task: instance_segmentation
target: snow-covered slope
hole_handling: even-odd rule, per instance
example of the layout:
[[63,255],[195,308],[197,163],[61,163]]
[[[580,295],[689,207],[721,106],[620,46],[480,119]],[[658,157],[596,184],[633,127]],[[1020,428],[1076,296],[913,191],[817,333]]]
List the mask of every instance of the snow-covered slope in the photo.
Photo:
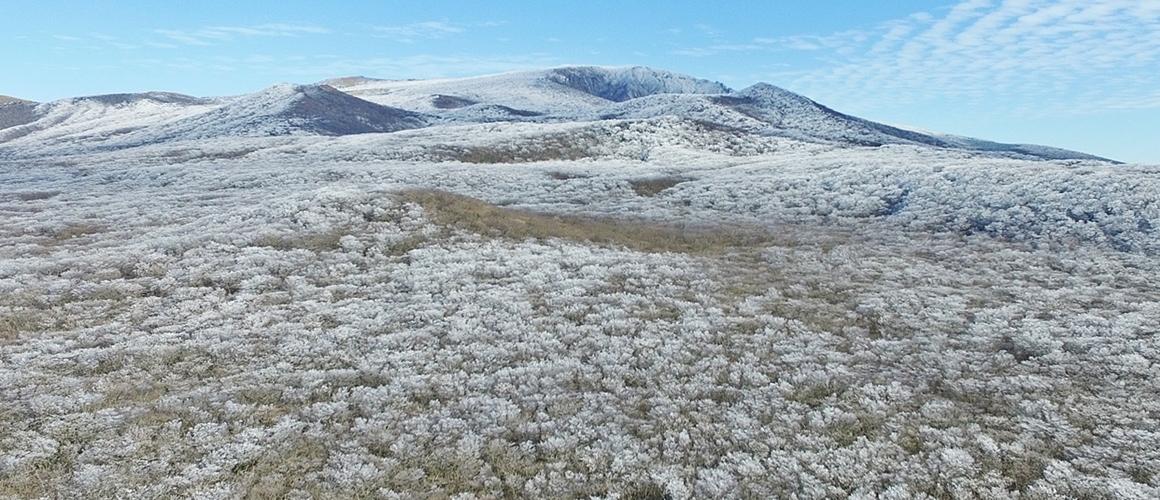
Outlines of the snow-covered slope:
[[[216,100],[196,98],[179,94],[160,92],[150,92],[135,94],[113,94],[65,99],[37,105],[30,110],[21,110],[25,119],[23,123],[0,130],[0,142],[11,141],[13,146],[35,148],[55,144],[98,145],[142,129],[155,129],[170,122],[205,112],[219,105]],[[17,103],[6,106],[18,106],[27,108],[27,104]]]
[[[122,148],[189,140],[252,136],[308,135],[333,136],[377,132],[388,132],[426,126],[429,120],[421,114],[374,104],[323,85],[277,85],[256,93],[231,98],[205,99],[169,93],[116,94],[60,100],[30,108],[34,119],[0,130],[0,139],[11,156],[13,152],[25,155],[55,155]],[[13,106],[28,108],[26,104],[3,105],[0,110]],[[12,112],[14,119],[20,119],[19,113]]]
[[457,103],[485,103],[506,106],[515,109],[544,113],[572,115],[596,109],[607,104],[607,100],[540,79],[528,73],[516,73],[457,79],[414,80],[377,80],[363,79],[357,84],[344,86],[336,84],[338,89],[355,96],[379,104],[422,112],[438,112],[448,106],[460,107]]
[[859,146],[879,146],[889,144],[910,144],[988,152],[1046,159],[1103,159],[1087,154],[1051,147],[1016,144],[1005,144],[971,138],[920,132],[891,126],[840,113],[803,96],[766,83],[760,83],[740,91],[715,95],[661,94],[631,100],[608,107],[600,112],[599,118],[645,119],[672,115],[750,132],[783,136],[802,140]]
[[928,136],[888,126],[839,113],[800,95],[766,83],[759,83],[732,95],[716,97],[714,102],[766,123],[774,129],[844,143],[875,146],[894,143],[921,143],[940,147],[946,145]]
[[999,152],[1011,153],[1039,158],[1060,160],[1069,159],[1096,159],[1107,160],[1099,157],[1065,149],[1042,145],[1002,143],[975,138],[946,134],[935,133],[931,135],[951,147],[976,151]]
[[8,96],[0,95],[0,130],[15,126],[22,125],[34,121],[37,117],[35,110],[37,103]]
[[172,123],[155,133],[156,137],[167,140],[184,140],[226,136],[263,136],[304,134],[333,136],[377,132],[388,132],[425,126],[428,122],[418,113],[378,105],[352,96],[325,85],[277,85],[256,93],[237,98],[214,110]]
[[549,81],[615,102],[621,102],[635,98],[661,94],[718,94],[731,92],[729,88],[720,83],[696,78],[667,71],[638,66],[628,68],[572,67],[557,68],[547,71],[544,78]]

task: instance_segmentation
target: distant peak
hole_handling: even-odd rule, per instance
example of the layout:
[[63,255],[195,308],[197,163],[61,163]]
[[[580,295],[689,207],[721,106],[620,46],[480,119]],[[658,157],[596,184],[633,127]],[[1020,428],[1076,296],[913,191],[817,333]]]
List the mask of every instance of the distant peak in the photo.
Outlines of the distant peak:
[[331,95],[339,95],[348,96],[348,95],[332,86],[327,84],[303,84],[281,83],[266,88],[258,92],[243,97],[246,98],[273,99],[291,99],[305,97],[317,97]]
[[311,86],[309,85],[289,83],[278,83],[265,88],[259,91],[258,94],[286,94],[301,93],[305,88]]
[[786,94],[799,95],[797,94],[782,88],[765,82],[760,82],[739,91],[738,94],[745,95],[751,95]]
[[751,100],[753,102],[768,105],[784,106],[788,105],[811,108],[814,107],[825,108],[814,101],[804,96],[771,84],[762,82],[755,84],[731,95],[738,97]]
[[549,81],[605,99],[616,102],[657,94],[673,93],[678,94],[721,94],[730,92],[729,88],[720,83],[662,70],[642,66],[622,67],[570,66],[555,68],[547,71],[545,78]]
[[167,92],[150,91],[152,92],[109,94],[98,95],[75,98],[75,100],[80,101],[94,102],[106,105],[112,106],[146,101],[165,104],[178,104],[185,105],[206,103],[208,100],[187,95]]
[[14,97],[4,95],[0,95],[0,105],[13,104],[37,104],[33,101],[31,101]]
[[347,76],[343,77],[333,78],[319,82],[319,84],[331,86],[336,88],[351,87],[376,82],[384,80],[363,76]]

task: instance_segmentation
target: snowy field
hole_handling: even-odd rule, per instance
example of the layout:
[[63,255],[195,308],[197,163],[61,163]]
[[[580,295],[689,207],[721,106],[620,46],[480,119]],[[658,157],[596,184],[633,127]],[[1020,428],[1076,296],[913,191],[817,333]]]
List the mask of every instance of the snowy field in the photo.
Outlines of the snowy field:
[[689,137],[645,144],[625,125],[626,138],[574,162],[466,163],[481,153],[449,143],[427,149],[423,130],[362,136],[244,139],[0,162],[0,497],[275,497],[942,498],[1160,498],[1160,200],[1160,168],[1079,161],[1026,161],[910,146],[837,148],[778,139],[710,148],[674,148]]

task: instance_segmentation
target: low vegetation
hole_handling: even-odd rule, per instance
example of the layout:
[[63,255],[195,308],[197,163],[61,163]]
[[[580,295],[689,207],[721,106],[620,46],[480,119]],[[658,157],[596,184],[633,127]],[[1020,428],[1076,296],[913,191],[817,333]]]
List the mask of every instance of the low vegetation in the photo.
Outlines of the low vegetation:
[[[0,498],[78,497],[317,498],[1155,498],[1160,495],[1160,390],[1155,382],[1160,353],[1154,337],[1160,311],[1153,174],[1123,166],[1103,168],[1023,162],[958,165],[963,159],[917,161],[907,149],[878,148],[858,158],[811,156],[793,163],[734,164],[734,156],[687,161],[689,152],[656,151],[652,159],[508,165],[229,159],[138,166],[139,158],[76,157],[73,165],[0,165],[0,183],[28,192],[68,193],[29,200],[0,199]],[[632,181],[667,179],[643,194],[632,190]]]

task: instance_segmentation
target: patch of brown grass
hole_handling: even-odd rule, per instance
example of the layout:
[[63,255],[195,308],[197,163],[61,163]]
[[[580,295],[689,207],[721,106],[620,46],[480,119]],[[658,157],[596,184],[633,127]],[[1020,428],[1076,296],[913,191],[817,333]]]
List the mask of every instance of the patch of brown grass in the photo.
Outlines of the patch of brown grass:
[[43,327],[43,322],[41,317],[37,314],[25,311],[16,311],[7,313],[0,313],[0,341],[11,340],[18,338],[21,333],[40,331]]
[[7,195],[19,201],[34,201],[48,199],[50,199],[62,193],[59,191],[23,191],[19,192],[10,193]]
[[588,175],[580,173],[567,172],[563,171],[551,171],[547,173],[548,177],[554,180],[566,181],[567,180],[587,178]]
[[675,252],[695,254],[716,254],[732,249],[748,249],[768,244],[771,240],[769,233],[753,228],[684,227],[647,222],[567,215],[552,215],[501,207],[474,198],[437,190],[408,190],[398,194],[401,200],[418,204],[434,222],[488,236],[515,240],[556,238],[608,246],[621,247],[647,252]]
[[663,177],[654,177],[630,180],[629,182],[632,188],[637,195],[647,197],[653,197],[663,191],[683,182],[690,180],[688,178],[676,176],[665,176]]
[[96,223],[81,222],[69,224],[62,228],[53,231],[48,235],[54,244],[62,243],[73,239],[100,233],[108,231],[108,227],[102,224]]
[[263,454],[256,458],[235,464],[229,471],[235,476],[245,492],[243,498],[285,498],[293,489],[302,488],[312,490],[320,496],[333,496],[321,494],[320,485],[310,484],[308,478],[324,468],[329,458],[330,450],[326,443],[304,436],[294,436],[277,446],[268,448]]
[[257,237],[251,242],[252,246],[268,247],[280,250],[289,250],[302,249],[318,252],[339,249],[341,238],[350,233],[349,228],[340,228],[321,232],[308,232],[285,234],[264,234]]

